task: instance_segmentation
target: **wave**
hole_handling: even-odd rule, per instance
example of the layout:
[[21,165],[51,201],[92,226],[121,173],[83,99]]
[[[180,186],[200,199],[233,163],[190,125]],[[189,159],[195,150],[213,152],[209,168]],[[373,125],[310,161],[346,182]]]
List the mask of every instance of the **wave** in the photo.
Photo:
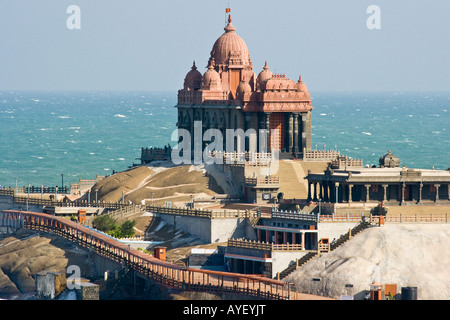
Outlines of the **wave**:
[[361,132],[366,135],[370,135],[368,136],[373,135],[369,132],[363,132],[365,131]]
[[126,116],[121,114],[118,114],[114,115],[114,117],[126,118]]

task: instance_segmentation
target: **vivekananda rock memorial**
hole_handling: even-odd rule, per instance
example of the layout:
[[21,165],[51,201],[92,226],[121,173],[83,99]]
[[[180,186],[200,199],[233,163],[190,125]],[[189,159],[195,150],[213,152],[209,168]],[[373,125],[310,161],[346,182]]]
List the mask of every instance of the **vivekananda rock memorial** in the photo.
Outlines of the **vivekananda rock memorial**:
[[[322,207],[323,211],[335,212],[340,204],[346,205],[345,209],[362,204],[368,208],[381,203],[388,205],[446,205],[450,203],[450,170],[438,170],[414,169],[399,165],[401,160],[390,152],[380,158],[380,167],[364,167],[362,160],[341,155],[337,150],[311,150],[311,116],[312,108],[311,97],[305,84],[299,76],[297,83],[281,74],[273,74],[266,62],[258,74],[255,73],[246,42],[237,34],[230,15],[224,32],[213,44],[206,71],[202,74],[194,63],[185,77],[183,88],[178,91],[178,115],[177,128],[189,132],[191,155],[198,151],[199,143],[195,138],[200,132],[202,138],[208,129],[218,129],[222,134],[224,151],[240,154],[247,152],[251,154],[257,153],[258,170],[251,165],[242,167],[224,166],[220,169],[230,177],[245,202],[270,203],[279,197],[286,199],[304,199],[306,203],[323,201],[330,205]],[[170,159],[172,150],[170,146],[163,148],[142,149],[141,162],[147,163],[153,160]],[[279,151],[279,161],[265,161],[266,153],[271,156]],[[225,134],[228,129],[249,133],[242,136]],[[209,141],[202,139],[202,152]],[[234,163],[227,158],[224,162],[228,164]]]
[[[177,128],[189,131],[194,136],[194,121],[201,121],[202,127],[202,136],[205,131],[212,128],[220,130],[223,134],[224,146],[226,146],[226,129],[241,129],[245,132],[250,129],[254,134],[245,139],[245,143],[241,144],[234,142],[236,152],[252,151],[261,152],[273,150],[278,151],[289,157],[301,157],[303,152],[311,149],[311,113],[312,107],[310,95],[306,86],[300,76],[297,82],[288,78],[283,74],[275,74],[271,72],[266,61],[261,71],[256,75],[246,43],[237,33],[230,16],[225,31],[215,42],[212,48],[206,72],[202,74],[197,68],[195,61],[184,79],[184,86],[178,93],[178,117]],[[265,142],[261,142],[259,133],[263,129],[270,133]],[[245,144],[245,151],[239,148]]]

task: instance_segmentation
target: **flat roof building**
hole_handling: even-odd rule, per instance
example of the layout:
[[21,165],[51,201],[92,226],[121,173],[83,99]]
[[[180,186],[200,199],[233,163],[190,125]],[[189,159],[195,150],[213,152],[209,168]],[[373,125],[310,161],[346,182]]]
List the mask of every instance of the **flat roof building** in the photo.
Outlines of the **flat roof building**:
[[308,183],[308,200],[336,203],[369,202],[382,202],[386,204],[398,204],[402,205],[413,204],[450,204],[450,170],[415,169],[404,167],[400,168],[398,158],[392,155],[390,150],[387,155],[380,157],[380,167],[356,167],[343,164],[337,168],[330,166],[322,173],[308,173],[307,177]]

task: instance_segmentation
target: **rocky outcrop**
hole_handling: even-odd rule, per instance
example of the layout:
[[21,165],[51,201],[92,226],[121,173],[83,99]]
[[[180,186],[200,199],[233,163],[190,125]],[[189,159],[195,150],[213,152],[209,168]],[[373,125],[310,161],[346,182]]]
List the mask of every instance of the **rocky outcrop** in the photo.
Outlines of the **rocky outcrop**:
[[312,260],[285,278],[285,281],[294,283],[296,288],[301,292],[337,298],[343,295],[353,295],[356,299],[364,298],[364,294],[370,289],[370,285],[374,282],[385,284],[397,284],[397,290],[401,293],[401,288],[409,286],[417,287],[419,300],[435,300],[450,299],[450,272],[448,268],[450,264],[450,251],[447,246],[450,241],[450,224],[388,224],[381,227],[373,227],[365,230],[344,244],[332,251]]

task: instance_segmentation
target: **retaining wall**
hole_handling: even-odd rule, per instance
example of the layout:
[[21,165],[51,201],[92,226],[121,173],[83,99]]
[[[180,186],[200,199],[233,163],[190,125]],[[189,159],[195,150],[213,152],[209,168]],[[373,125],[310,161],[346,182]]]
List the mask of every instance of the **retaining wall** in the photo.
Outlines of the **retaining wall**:
[[361,222],[359,221],[350,221],[340,222],[334,221],[332,222],[322,222],[318,223],[318,241],[322,238],[327,238],[331,241],[334,239],[340,239],[341,235],[346,234],[349,230],[353,228]]
[[246,237],[255,238],[254,230],[252,230],[250,221],[245,218],[221,218],[213,219],[205,217],[197,217],[172,214],[153,213],[156,217],[160,217],[165,222],[171,225],[175,228],[189,233],[199,238],[207,243],[222,242],[226,242],[230,238],[237,238]]

